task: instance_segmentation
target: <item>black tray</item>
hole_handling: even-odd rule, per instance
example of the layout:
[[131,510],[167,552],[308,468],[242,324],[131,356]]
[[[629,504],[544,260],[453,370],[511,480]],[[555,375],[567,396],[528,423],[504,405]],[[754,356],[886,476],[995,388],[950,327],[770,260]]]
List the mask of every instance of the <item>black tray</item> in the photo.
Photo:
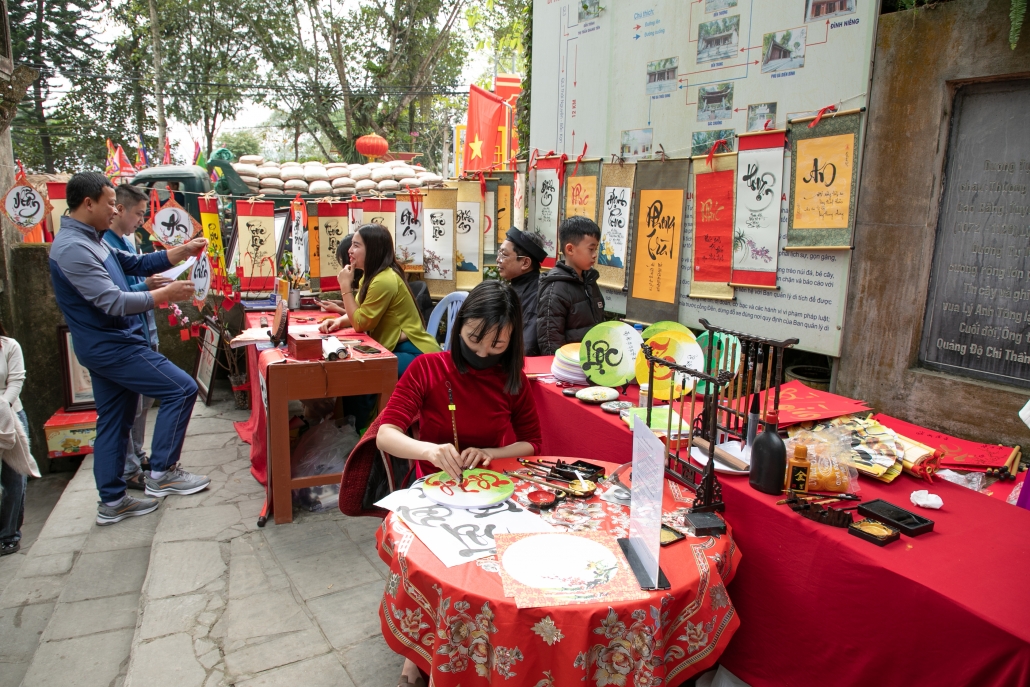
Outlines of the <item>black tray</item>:
[[913,537],[933,531],[934,525],[933,521],[897,506],[881,499],[877,499],[858,505],[858,514],[877,520],[898,530],[905,535]]

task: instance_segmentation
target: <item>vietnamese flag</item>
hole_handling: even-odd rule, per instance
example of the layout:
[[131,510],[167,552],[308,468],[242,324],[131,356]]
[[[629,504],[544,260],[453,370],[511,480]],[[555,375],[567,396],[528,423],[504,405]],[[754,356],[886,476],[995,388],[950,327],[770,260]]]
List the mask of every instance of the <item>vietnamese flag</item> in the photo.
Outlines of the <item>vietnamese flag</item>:
[[495,155],[498,145],[504,145],[498,129],[504,125],[504,104],[500,97],[475,85],[470,85],[470,91],[465,144],[463,159],[463,169],[467,172],[491,169],[495,164]]

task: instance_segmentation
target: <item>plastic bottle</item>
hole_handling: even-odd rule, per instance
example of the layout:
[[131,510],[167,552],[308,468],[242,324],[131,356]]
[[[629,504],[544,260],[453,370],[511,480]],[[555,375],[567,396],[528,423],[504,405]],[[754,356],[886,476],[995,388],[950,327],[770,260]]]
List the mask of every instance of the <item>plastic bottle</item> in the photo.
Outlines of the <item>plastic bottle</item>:
[[647,408],[648,400],[650,393],[649,383],[641,383],[639,386],[639,394],[638,407]]
[[751,448],[751,459],[749,479],[749,483],[752,488],[764,493],[776,495],[781,494],[783,489],[787,470],[786,447],[783,441],[778,434],[777,429],[778,418],[777,411],[773,410],[768,413],[764,426],[764,430],[756,438]]
[[807,457],[807,446],[798,443],[795,447],[794,455],[789,462],[787,467],[786,488],[791,490],[800,491],[807,491],[811,464]]

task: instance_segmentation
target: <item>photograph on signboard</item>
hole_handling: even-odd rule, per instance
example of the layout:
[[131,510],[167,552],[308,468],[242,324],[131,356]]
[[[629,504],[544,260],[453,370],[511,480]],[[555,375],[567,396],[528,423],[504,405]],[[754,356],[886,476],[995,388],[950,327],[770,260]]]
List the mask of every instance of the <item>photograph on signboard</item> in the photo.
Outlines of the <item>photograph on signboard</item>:
[[796,28],[778,32],[766,33],[763,38],[763,47],[761,72],[767,73],[805,67],[806,28]]
[[733,115],[733,101],[734,85],[730,83],[721,83],[698,87],[697,100],[697,122],[703,122],[716,121],[726,119],[731,119]]
[[648,62],[646,73],[646,94],[651,95],[662,93],[669,93],[677,90],[677,79],[678,57],[670,57],[659,60]]
[[705,12],[708,13],[714,12],[738,6],[738,0],[705,0]]
[[627,162],[651,158],[653,147],[653,128],[642,129],[622,130],[621,135],[620,157]]
[[584,22],[598,17],[602,8],[600,5],[600,0],[579,0],[578,5],[578,18],[579,22]]
[[776,123],[777,105],[776,101],[769,103],[761,103],[748,105],[746,132],[761,131],[767,128],[775,128]]
[[735,57],[739,49],[740,15],[733,15],[700,24],[698,31],[697,50],[697,62],[700,63]]
[[826,19],[832,17],[854,13],[856,10],[856,0],[807,0],[806,5],[805,22],[809,22]]
[[735,135],[736,133],[734,129],[720,129],[716,130],[701,131],[692,133],[692,138],[691,155],[694,156],[707,154],[715,143],[720,140],[724,140],[727,142],[725,146],[720,148],[720,152],[728,152],[733,150]]

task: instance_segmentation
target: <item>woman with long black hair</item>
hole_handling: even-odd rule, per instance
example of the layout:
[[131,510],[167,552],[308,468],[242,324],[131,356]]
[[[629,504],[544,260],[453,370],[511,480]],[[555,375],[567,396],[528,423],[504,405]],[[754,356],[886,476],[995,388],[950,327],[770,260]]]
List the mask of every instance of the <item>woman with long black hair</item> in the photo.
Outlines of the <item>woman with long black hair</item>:
[[[403,270],[396,260],[392,238],[386,228],[377,224],[364,224],[353,234],[349,255],[350,261],[341,270],[338,277],[341,286],[342,300],[346,316],[322,323],[322,332],[331,332],[349,325],[359,332],[366,332],[398,358],[398,376],[402,375],[414,359],[422,354],[441,351],[438,343],[425,329],[422,318],[410,289],[404,279]],[[357,289],[347,287],[353,284],[355,270],[365,271]]]

